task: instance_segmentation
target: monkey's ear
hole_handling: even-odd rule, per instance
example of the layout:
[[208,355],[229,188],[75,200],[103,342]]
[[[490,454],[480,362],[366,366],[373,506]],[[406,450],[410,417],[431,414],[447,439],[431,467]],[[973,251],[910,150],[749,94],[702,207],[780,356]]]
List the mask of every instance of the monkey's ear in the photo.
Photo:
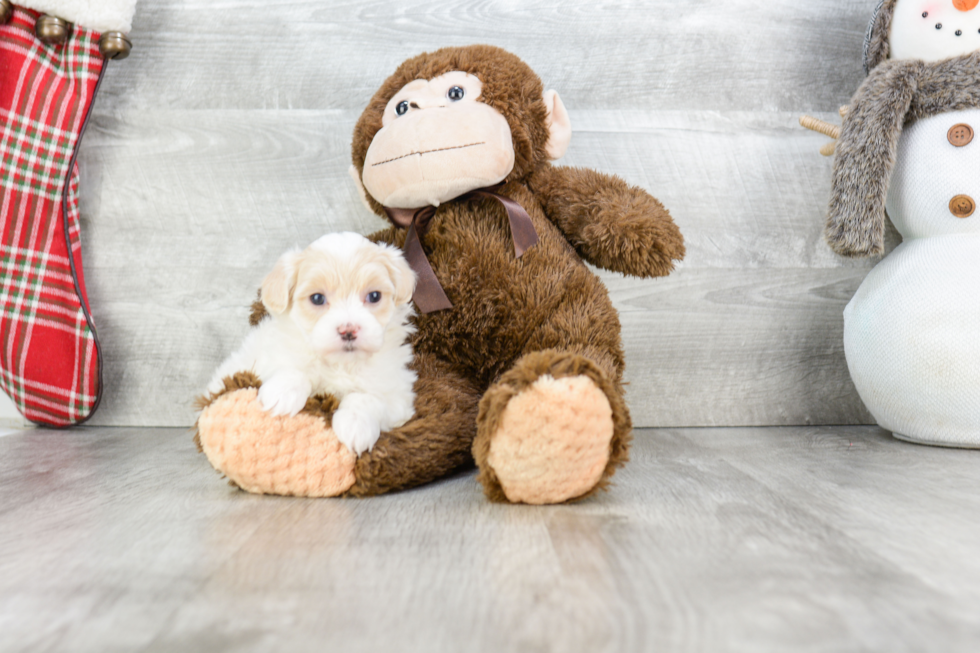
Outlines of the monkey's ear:
[[356,167],[352,163],[349,169],[349,173],[355,184],[362,202],[369,212],[374,213],[373,209],[368,201],[366,192],[359,173]]
[[263,304],[270,313],[278,315],[284,313],[288,307],[297,276],[297,264],[300,253],[300,249],[293,249],[283,254],[277,261],[272,271],[267,275],[262,284],[260,297]]
[[546,153],[551,160],[557,160],[565,154],[571,139],[571,126],[568,114],[556,91],[550,89],[544,93],[543,99],[547,108],[547,123],[550,135],[546,145]]

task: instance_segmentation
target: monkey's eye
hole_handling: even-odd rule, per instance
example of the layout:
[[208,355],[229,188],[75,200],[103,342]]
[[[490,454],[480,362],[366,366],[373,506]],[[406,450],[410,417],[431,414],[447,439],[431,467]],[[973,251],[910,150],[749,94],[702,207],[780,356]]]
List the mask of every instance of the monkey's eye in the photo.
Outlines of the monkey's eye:
[[404,100],[396,105],[396,114],[400,116],[406,114],[409,108],[409,103]]
[[465,93],[463,89],[459,86],[454,86],[449,89],[447,96],[451,101],[456,101],[460,100],[464,97]]
[[367,295],[367,301],[370,303],[376,303],[380,302],[382,296],[381,292],[377,291],[373,291]]
[[320,293],[317,293],[310,296],[310,300],[312,304],[319,306],[323,305],[325,303],[326,299],[324,295]]

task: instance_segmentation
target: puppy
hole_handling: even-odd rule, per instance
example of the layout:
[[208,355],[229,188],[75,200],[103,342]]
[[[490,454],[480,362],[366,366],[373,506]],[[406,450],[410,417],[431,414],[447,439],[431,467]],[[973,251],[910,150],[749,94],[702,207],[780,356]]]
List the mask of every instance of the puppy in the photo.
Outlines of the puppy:
[[312,394],[332,393],[341,401],[331,423],[338,439],[358,455],[372,448],[381,432],[404,424],[414,414],[414,372],[408,368],[413,353],[407,340],[413,329],[406,323],[412,311],[410,302],[417,278],[397,248],[374,243],[352,232],[325,235],[303,250],[295,249],[282,255],[261,285],[261,300],[270,315],[251,331],[241,347],[219,367],[207,389],[213,393],[222,390],[224,378],[239,371],[251,370],[263,381],[257,396],[263,408],[277,415],[296,415]]

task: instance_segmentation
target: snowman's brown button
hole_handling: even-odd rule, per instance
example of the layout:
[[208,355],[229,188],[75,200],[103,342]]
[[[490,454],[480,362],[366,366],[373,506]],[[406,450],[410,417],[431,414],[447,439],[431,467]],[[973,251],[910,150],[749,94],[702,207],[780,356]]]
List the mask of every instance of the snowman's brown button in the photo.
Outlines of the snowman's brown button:
[[962,147],[967,145],[974,139],[974,131],[970,125],[961,123],[953,126],[949,129],[947,136],[950,143],[956,147]]
[[976,203],[969,195],[957,195],[950,201],[949,206],[950,212],[955,216],[959,218],[968,218],[976,211]]

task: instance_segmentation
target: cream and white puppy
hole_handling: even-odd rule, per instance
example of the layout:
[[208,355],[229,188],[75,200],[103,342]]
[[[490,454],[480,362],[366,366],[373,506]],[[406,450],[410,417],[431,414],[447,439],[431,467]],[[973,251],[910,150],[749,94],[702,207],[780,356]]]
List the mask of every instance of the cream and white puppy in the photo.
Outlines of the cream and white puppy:
[[331,393],[341,400],[331,424],[338,439],[358,455],[372,448],[381,432],[402,425],[414,414],[414,372],[408,368],[413,353],[407,340],[413,329],[406,322],[412,311],[410,302],[417,279],[398,249],[382,244],[375,244],[352,232],[325,235],[303,250],[295,249],[282,255],[261,286],[261,300],[271,315],[253,329],[240,348],[219,367],[207,389],[213,393],[222,390],[224,377],[248,369],[263,381],[257,397],[265,410],[277,415],[296,415],[312,394]]

